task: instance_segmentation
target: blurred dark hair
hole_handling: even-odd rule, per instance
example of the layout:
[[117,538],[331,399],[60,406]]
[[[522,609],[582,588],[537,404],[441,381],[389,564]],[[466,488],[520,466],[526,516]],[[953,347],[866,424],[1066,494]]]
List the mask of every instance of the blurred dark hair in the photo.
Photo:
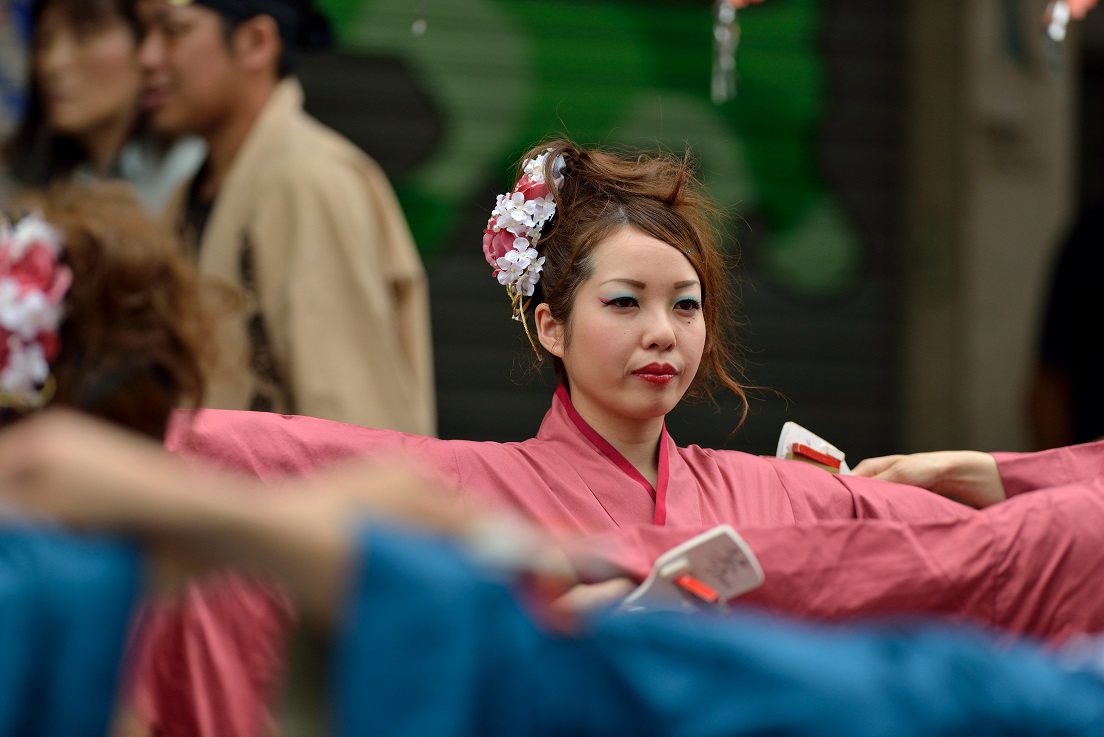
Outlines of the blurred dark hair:
[[[16,131],[3,146],[1,158],[5,160],[14,179],[24,186],[41,187],[70,175],[88,157],[74,138],[55,134],[47,123],[40,89],[32,69],[27,90],[25,113]],[[32,30],[36,33],[42,13],[49,7],[59,7],[74,26],[95,28],[117,19],[124,21],[131,30],[137,47],[140,36],[140,29],[133,0],[36,0],[32,6]]]
[[[529,310],[541,302],[547,303],[553,319],[565,326],[565,339],[570,339],[570,318],[579,287],[593,273],[593,253],[600,243],[622,227],[631,226],[685,253],[701,281],[706,338],[701,364],[686,396],[693,398],[711,398],[719,384],[729,388],[742,404],[741,424],[748,408],[744,389],[737,379],[739,351],[735,337],[735,302],[728,277],[730,259],[720,247],[717,236],[720,224],[714,204],[693,172],[689,151],[680,157],[669,153],[586,149],[564,140],[554,140],[534,146],[523,158],[517,172],[520,179],[524,161],[549,151],[545,164],[545,182],[553,182],[552,166],[559,155],[566,163],[561,187],[550,186],[557,205],[555,217],[544,229],[537,248],[546,260]],[[568,381],[561,360],[553,356],[553,365],[561,381]]]
[[222,19],[224,36],[228,44],[237,27],[242,23],[259,15],[268,15],[276,22],[281,38],[281,51],[277,61],[276,75],[279,80],[289,76],[296,72],[299,52],[319,52],[331,49],[334,42],[332,27],[327,17],[315,7],[312,0],[197,0],[202,4],[218,12]]
[[64,299],[65,317],[60,332],[61,351],[50,367],[57,386],[50,405],[76,408],[155,438],[162,438],[172,409],[182,404],[199,406],[204,389],[205,321],[196,274],[174,239],[150,221],[129,185],[107,183],[90,185],[58,184],[41,193],[26,193],[16,205],[20,210],[37,213],[62,233],[63,261],[73,270],[73,283]]

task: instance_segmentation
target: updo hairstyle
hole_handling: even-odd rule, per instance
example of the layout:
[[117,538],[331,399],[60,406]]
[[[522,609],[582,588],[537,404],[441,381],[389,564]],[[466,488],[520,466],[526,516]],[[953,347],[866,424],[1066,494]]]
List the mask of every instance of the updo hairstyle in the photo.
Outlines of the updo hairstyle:
[[[553,182],[552,168],[557,157],[562,156],[565,164],[562,186],[551,186],[557,213],[541,234],[537,248],[545,258],[542,275],[528,310],[543,302],[547,304],[553,319],[565,326],[565,341],[570,341],[571,313],[580,285],[593,274],[593,253],[598,245],[620,228],[631,226],[685,253],[701,281],[706,338],[701,364],[686,397],[713,400],[713,391],[723,384],[737,396],[742,409],[741,423],[747,412],[747,399],[743,388],[733,375],[738,375],[734,298],[728,277],[731,261],[718,244],[719,218],[714,204],[693,172],[689,152],[680,157],[665,152],[635,153],[580,148],[567,141],[555,140],[536,146],[523,157],[523,162],[547,151],[545,181]],[[559,380],[568,382],[561,359],[551,357]],[[548,356],[542,351],[539,360]]]

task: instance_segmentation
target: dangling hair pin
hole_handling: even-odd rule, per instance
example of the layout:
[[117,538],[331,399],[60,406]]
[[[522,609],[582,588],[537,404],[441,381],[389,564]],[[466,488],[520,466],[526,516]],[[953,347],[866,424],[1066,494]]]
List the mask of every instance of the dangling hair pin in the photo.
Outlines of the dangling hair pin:
[[[540,277],[545,259],[538,253],[537,246],[542,230],[556,213],[555,199],[545,178],[547,151],[524,162],[522,175],[511,192],[499,196],[483,236],[483,249],[486,259],[499,283],[505,286],[511,301],[511,314],[513,319],[521,321],[532,345],[533,341],[528,329],[525,313]],[[564,179],[564,159],[558,155],[552,165],[553,187],[560,188]]]
[[22,411],[39,408],[49,402],[56,387],[48,365],[60,352],[59,328],[64,316],[63,300],[74,278],[71,269],[60,262],[62,246],[59,232],[38,216],[24,216],[13,225],[0,217],[0,406]]

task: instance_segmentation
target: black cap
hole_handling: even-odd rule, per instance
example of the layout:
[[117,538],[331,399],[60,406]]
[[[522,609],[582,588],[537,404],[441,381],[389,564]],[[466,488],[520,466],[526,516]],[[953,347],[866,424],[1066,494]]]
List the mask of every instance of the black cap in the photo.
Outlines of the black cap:
[[311,0],[168,0],[171,4],[180,6],[193,4],[207,7],[234,22],[240,22],[259,15],[271,15],[277,23],[283,41],[290,49],[308,51],[325,50],[333,46],[333,33],[328,19],[316,8]]

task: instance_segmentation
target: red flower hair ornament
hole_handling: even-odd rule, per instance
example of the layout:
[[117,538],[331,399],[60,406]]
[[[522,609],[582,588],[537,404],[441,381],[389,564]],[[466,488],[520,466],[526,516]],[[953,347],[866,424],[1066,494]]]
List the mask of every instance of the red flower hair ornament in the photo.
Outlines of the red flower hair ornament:
[[49,365],[60,352],[59,329],[64,316],[63,300],[73,280],[72,270],[60,262],[62,247],[60,233],[38,216],[31,215],[21,218],[15,225],[0,219],[0,406],[23,410],[39,408],[51,399],[54,387]]
[[[495,207],[483,235],[483,250],[486,260],[493,270],[492,274],[506,289],[511,301],[512,317],[525,323],[525,310],[539,280],[544,261],[537,248],[542,229],[555,216],[556,204],[548,183],[545,179],[545,167],[548,151],[524,162],[522,175],[511,192],[498,196]],[[564,159],[558,155],[552,166],[553,186],[558,187],[563,183]]]

